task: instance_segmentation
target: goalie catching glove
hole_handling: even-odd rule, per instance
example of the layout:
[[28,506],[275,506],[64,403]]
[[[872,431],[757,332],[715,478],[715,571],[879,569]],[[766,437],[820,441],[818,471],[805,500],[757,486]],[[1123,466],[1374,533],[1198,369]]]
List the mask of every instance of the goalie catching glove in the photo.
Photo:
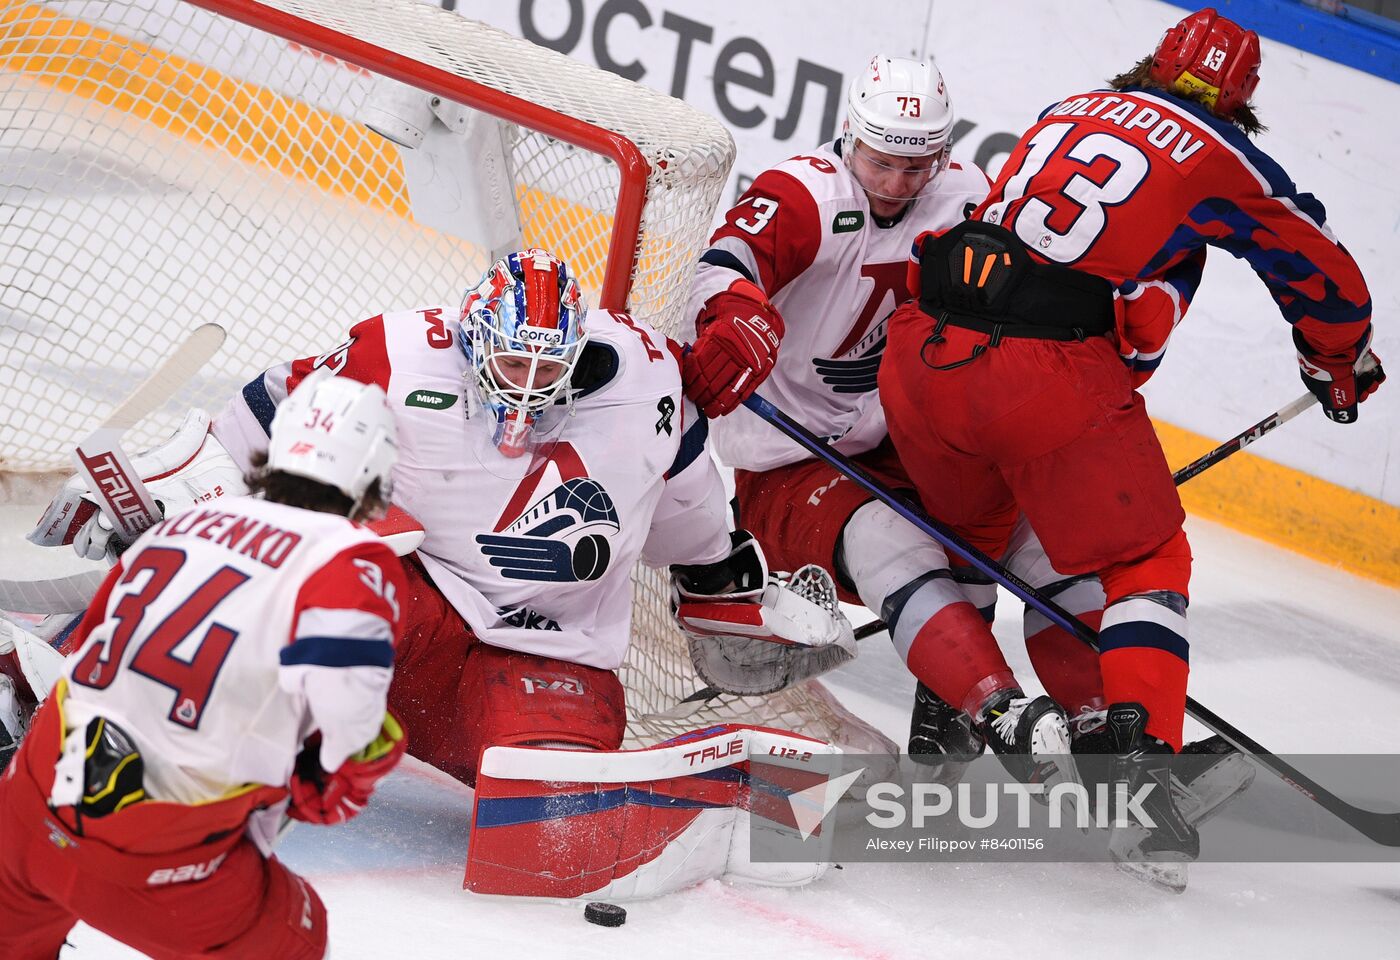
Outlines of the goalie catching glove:
[[290,799],[287,813],[291,818],[305,822],[326,825],[343,823],[357,815],[367,804],[378,782],[398,764],[406,749],[406,735],[401,725],[391,712],[386,711],[379,735],[367,746],[344,761],[333,774],[325,772],[320,765],[320,736],[309,738],[298,757],[289,785]]
[[821,674],[855,658],[856,646],[850,622],[839,612],[835,586],[828,573],[816,565],[805,566],[788,578],[769,576],[758,543],[744,530],[733,533],[731,554],[715,564],[672,567],[678,601],[674,617],[688,639],[692,663],[706,683],[728,694],[759,695],[773,693]]
[[[135,457],[131,464],[143,479],[163,516],[170,516],[197,503],[228,495],[240,495],[247,492],[242,471],[211,431],[208,414],[193,409],[170,440]],[[93,498],[84,480],[76,475],[67,480],[27,539],[40,546],[71,544],[77,554],[91,560],[110,559],[119,551],[113,528]]]

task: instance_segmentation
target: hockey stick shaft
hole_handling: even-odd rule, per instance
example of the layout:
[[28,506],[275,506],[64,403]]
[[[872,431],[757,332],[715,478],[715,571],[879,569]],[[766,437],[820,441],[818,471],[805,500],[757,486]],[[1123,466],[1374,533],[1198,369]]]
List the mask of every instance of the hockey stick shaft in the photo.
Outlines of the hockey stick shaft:
[[1319,400],[1309,392],[1223,443],[1196,460],[1176,471],[1173,475],[1174,483],[1180,485],[1227,458],[1298,415]]
[[[1179,486],[1227,458],[1298,415],[1319,401],[1309,392],[1228,440],[1222,443],[1201,457],[1173,473],[1174,485]],[[881,620],[866,626],[882,626]]]
[[[744,405],[813,454],[835,468],[929,536],[958,555],[1059,626],[1097,650],[1098,638],[1096,631],[965,540],[952,529],[932,518],[923,509],[896,496],[861,468],[756,393]],[[1251,755],[1285,781],[1372,840],[1388,846],[1400,846],[1400,814],[1384,814],[1358,808],[1336,796],[1188,696],[1186,703],[1187,713],[1242,752]]]

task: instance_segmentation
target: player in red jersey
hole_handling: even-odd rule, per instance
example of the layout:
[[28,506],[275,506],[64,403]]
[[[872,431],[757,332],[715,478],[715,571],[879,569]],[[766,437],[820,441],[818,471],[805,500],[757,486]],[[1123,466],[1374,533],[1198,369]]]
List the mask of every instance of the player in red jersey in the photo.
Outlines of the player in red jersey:
[[[1150,375],[1199,281],[1208,244],[1244,259],[1256,270],[1292,328],[1304,380],[1334,422],[1354,422],[1358,404],[1384,377],[1372,364],[1369,291],[1354,260],[1327,229],[1324,208],[1248,138],[1261,129],[1248,102],[1258,80],[1258,36],[1206,8],[1168,30],[1155,52],[1106,88],[1068,97],[1050,107],[1018,142],[987,199],[966,224],[916,243],[910,281],[920,298],[895,314],[879,384],[892,438],[926,506],[982,550],[1000,557],[1019,513],[1027,515],[1056,568],[1068,574],[1098,572],[1106,594],[1100,658],[1112,749],[1126,759],[1129,779],[1148,777],[1181,742],[1188,665],[1186,615],[1190,558],[1179,498],[1141,397],[1132,389]],[[1194,829],[1165,807],[1160,812],[1179,829],[1140,839],[1139,853],[1191,860],[1199,844]],[[957,703],[958,690],[940,690],[942,698]]]
[[[936,62],[875,55],[851,81],[842,138],[762,171],[717,229],[702,256],[688,306],[696,334],[684,368],[687,393],[708,417],[716,455],[734,470],[739,521],[758,538],[774,568],[791,570],[815,562],[831,572],[847,602],[861,602],[885,621],[896,650],[918,682],[908,752],[951,781],[966,763],[946,758],[977,756],[987,742],[1018,773],[1042,779],[1027,753],[1065,753],[1071,734],[1065,710],[1102,706],[1094,654],[1064,631],[1033,614],[1026,619],[1026,650],[1051,697],[1026,696],[1005,660],[978,663],[961,697],[943,702],[927,684],[965,637],[981,638],[995,601],[996,588],[970,567],[950,566],[943,549],[826,462],[812,456],[761,418],[732,410],[761,384],[765,396],[894,490],[911,488],[888,437],[876,387],[890,314],[910,296],[905,266],[911,244],[922,234],[954,227],[985,199],[989,181],[976,165],[950,159],[954,108]],[[1082,615],[1097,616],[1103,597],[1092,577],[1068,580],[1050,567],[1029,527],[1021,529],[1006,561],[1013,571]]]
[[381,389],[340,378],[308,378],[277,412],[265,463],[247,478],[266,498],[230,497],[173,514],[146,531],[114,566],[69,642],[73,653],[7,769],[0,773],[0,955],[9,960],[57,957],[68,932],[79,919],[152,957],[262,957],[310,960],[326,955],[328,916],[314,889],[270,854],[283,816],[321,824],[340,823],[356,815],[404,752],[403,729],[386,708],[405,583],[398,559],[362,522],[383,513],[398,452],[394,421]]

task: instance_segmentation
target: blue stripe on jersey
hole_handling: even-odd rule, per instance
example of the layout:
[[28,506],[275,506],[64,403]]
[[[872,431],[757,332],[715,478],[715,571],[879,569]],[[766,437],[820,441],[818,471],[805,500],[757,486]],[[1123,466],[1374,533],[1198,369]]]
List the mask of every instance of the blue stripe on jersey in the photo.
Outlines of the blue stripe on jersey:
[[1165,348],[1161,353],[1150,359],[1144,359],[1140,356],[1124,360],[1132,371],[1153,373],[1160,365],[1165,355]]
[[[1204,200],[1194,208],[1144,270],[1142,275],[1151,276],[1182,250],[1197,247],[1206,241],[1249,263],[1269,289],[1285,319],[1292,325],[1307,315],[1327,323],[1347,323],[1365,321],[1371,314],[1371,300],[1357,306],[1342,298],[1335,283],[1304,255],[1292,249],[1267,249],[1254,239],[1258,232],[1276,233],[1231,201],[1218,197]],[[1297,287],[1315,277],[1322,277],[1324,297],[1316,302],[1300,296]]]
[[394,660],[394,650],[390,641],[339,637],[311,636],[301,638],[281,650],[279,656],[282,666],[307,665],[331,667],[352,667],[359,666],[392,667]]
[[1101,654],[1111,650],[1134,647],[1159,649],[1174,655],[1189,663],[1189,644],[1186,639],[1166,626],[1149,621],[1135,620],[1105,626],[1099,633],[1099,649]]
[[714,266],[730,270],[739,274],[754,284],[758,285],[758,281],[738,258],[726,251],[714,248],[709,248],[700,257],[701,262]]
[[676,457],[664,476],[668,478],[677,476],[695,461],[704,452],[708,434],[708,419],[702,415],[697,414],[695,420],[683,434]]
[[245,403],[256,418],[266,433],[270,436],[271,425],[276,409],[264,382],[264,377],[260,374],[242,388],[242,395]]

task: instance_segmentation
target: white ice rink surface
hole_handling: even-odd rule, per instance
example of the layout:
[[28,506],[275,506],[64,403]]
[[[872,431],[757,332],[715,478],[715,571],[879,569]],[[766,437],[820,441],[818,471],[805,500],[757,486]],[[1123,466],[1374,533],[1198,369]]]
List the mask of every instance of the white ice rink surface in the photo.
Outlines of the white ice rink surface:
[[[661,900],[629,904],[627,925],[610,930],[585,923],[580,904],[479,898],[461,890],[470,791],[411,759],[386,782],[365,814],[345,828],[297,827],[282,847],[285,860],[314,883],[330,910],[332,955],[337,960],[501,958],[707,958],[719,956],[817,958],[1129,958],[1339,958],[1400,956],[1400,872],[1398,864],[1195,864],[1183,896],[1160,893],[1101,864],[849,864],[802,890],[776,890],[712,883]],[[1362,580],[1195,518],[1187,525],[1196,557],[1192,602],[1192,696],[1277,752],[1396,752],[1400,737],[1400,592]],[[882,635],[863,642],[860,658],[832,677],[831,685],[848,705],[903,743],[913,684]],[[73,571],[72,554],[30,547],[20,539],[36,509],[0,508],[0,577],[33,577],[42,569]],[[1015,670],[1032,686],[1014,603],[1003,596],[997,628]],[[63,957],[103,960],[138,956],[80,925]],[[1187,739],[1204,734],[1190,723]]]

